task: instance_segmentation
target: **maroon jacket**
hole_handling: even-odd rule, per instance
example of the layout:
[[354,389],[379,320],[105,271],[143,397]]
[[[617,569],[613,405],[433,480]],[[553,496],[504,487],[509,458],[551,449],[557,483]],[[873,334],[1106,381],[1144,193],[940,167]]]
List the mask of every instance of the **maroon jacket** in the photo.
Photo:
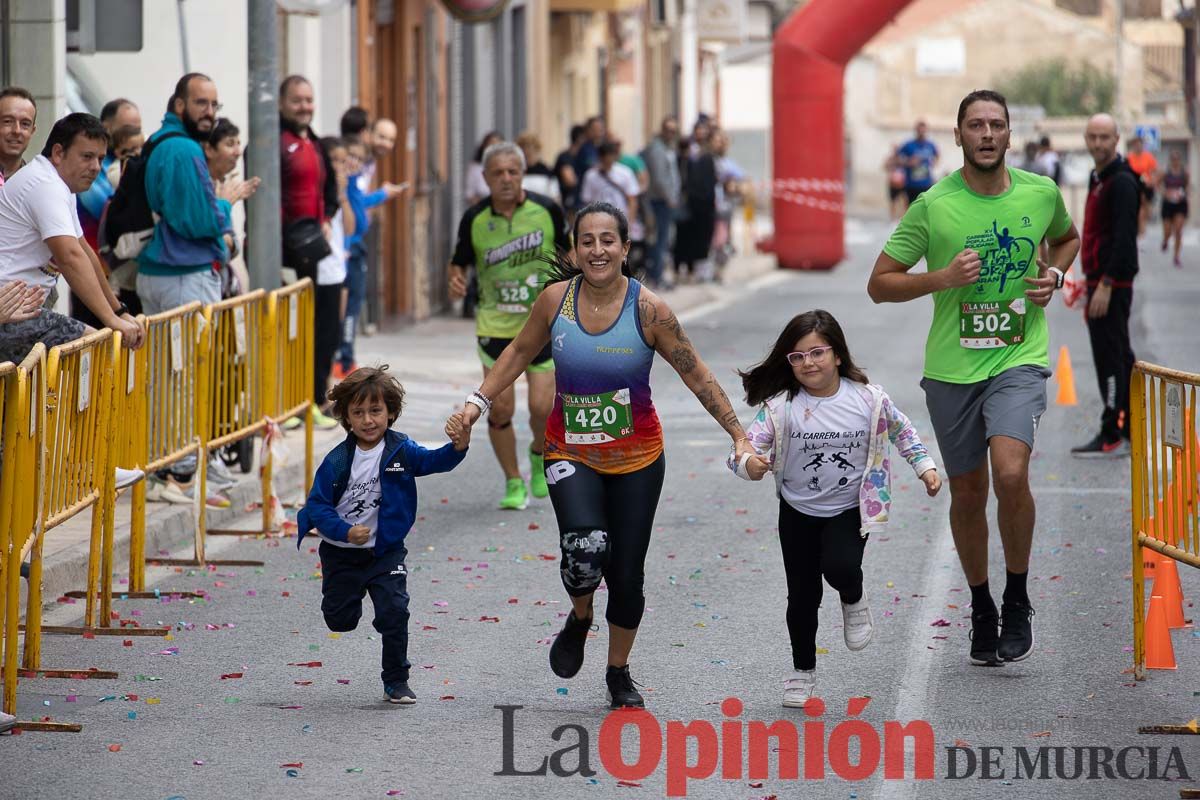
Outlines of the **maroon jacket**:
[[1130,288],[1138,269],[1138,253],[1137,249],[1138,215],[1141,195],[1139,179],[1122,156],[1118,155],[1116,159],[1099,172],[1092,171],[1087,197],[1080,255],[1083,272],[1090,287],[1096,285],[1102,277],[1109,277],[1114,287]]
[[315,133],[308,127],[306,137],[300,135],[300,131],[281,118],[280,148],[281,162],[281,200],[283,225],[300,218],[331,219],[338,209],[336,177],[328,156]]

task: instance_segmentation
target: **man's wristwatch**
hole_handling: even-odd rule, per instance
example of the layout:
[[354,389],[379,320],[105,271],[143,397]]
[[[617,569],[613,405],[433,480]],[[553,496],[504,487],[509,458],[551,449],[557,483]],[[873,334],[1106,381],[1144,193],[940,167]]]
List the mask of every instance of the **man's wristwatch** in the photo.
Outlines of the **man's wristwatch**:
[[1055,290],[1062,289],[1064,284],[1065,276],[1064,272],[1056,267],[1050,266],[1052,267],[1048,267],[1048,271],[1054,274],[1055,278]]
[[113,310],[114,316],[120,317],[125,314],[129,314],[130,310],[125,303],[120,303],[117,308]]

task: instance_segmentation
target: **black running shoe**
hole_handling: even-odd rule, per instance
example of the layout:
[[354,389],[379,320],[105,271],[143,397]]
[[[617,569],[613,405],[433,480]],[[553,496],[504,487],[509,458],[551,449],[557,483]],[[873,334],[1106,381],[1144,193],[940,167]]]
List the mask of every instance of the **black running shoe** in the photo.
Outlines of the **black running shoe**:
[[1113,440],[1106,439],[1103,434],[1097,434],[1093,439],[1086,443],[1072,448],[1071,453],[1074,457],[1083,458],[1120,458],[1129,456],[1131,451],[1129,441],[1120,436]]
[[592,626],[592,617],[580,621],[572,610],[551,646],[549,656],[550,665],[554,673],[561,678],[570,678],[575,676],[581,668],[584,660],[584,648],[588,632]]
[[1032,653],[1034,646],[1034,638],[1031,622],[1035,612],[1029,603],[1003,603],[1001,611],[1002,622],[998,655],[1004,661],[1013,662],[1025,659]]
[[609,665],[605,676],[608,689],[608,696],[612,708],[629,707],[641,707],[645,705],[643,697],[635,688],[634,682],[630,675],[628,665],[619,668]]
[[971,617],[972,627],[970,634],[971,645],[970,652],[970,660],[973,665],[984,666],[999,666],[1003,663],[997,652],[1000,641],[999,631],[999,617],[994,609],[988,612],[973,612]]

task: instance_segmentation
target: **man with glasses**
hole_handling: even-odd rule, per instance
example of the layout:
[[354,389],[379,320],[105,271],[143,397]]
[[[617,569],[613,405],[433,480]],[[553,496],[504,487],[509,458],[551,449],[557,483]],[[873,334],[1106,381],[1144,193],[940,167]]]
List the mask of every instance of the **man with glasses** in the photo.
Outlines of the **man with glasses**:
[[[228,268],[233,238],[231,202],[217,196],[202,145],[209,137],[221,108],[213,80],[201,73],[188,73],[178,81],[159,130],[150,137],[142,156],[146,159],[144,182],[146,199],[157,220],[150,240],[138,256],[137,292],[147,315],[154,315],[194,301],[210,304],[221,300],[222,270]],[[162,475],[149,486],[149,497],[180,503],[191,503],[191,479],[196,467],[196,458],[190,455],[171,466],[170,475],[175,481],[162,484],[169,476]],[[230,501],[212,492],[205,500],[210,506],[227,507]]]
[[[1048,329],[1044,309],[1080,249],[1079,237],[1054,180],[1005,166],[1010,137],[1009,114],[1004,96],[984,89],[966,96],[960,104],[954,136],[963,151],[964,166],[916,197],[875,263],[867,291],[875,302],[903,302],[933,294],[934,312],[926,346],[923,386],[951,489],[950,528],[972,596],[971,664],[994,666],[1026,658],[1033,650],[1032,609],[1026,587],[1036,512],[1029,484],[1029,463],[1037,424],[1046,407],[1045,381],[1048,376]],[[988,586],[988,501],[989,477],[997,498],[997,522],[1004,549],[1008,577],[999,614]],[[908,273],[923,258],[927,272]]]

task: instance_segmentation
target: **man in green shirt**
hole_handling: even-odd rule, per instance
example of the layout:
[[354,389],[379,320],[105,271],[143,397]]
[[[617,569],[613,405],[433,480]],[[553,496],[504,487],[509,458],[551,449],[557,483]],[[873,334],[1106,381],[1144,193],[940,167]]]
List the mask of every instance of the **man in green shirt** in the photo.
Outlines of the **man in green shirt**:
[[[449,290],[452,298],[465,297],[468,270],[474,268],[478,274],[480,297],[476,312],[478,351],[485,377],[502,352],[521,330],[542,287],[556,251],[570,249],[564,213],[554,200],[521,188],[526,166],[522,149],[510,142],[501,142],[488,147],[483,154],[484,178],[491,193],[465,212],[459,227],[457,244],[449,266]],[[535,497],[547,497],[548,491],[543,466],[545,422],[553,406],[555,383],[550,346],[532,362],[526,374],[529,388],[531,491]],[[500,508],[525,509],[529,497],[519,469],[512,419],[515,412],[515,392],[511,386],[493,400],[488,417],[489,438],[506,477],[506,490]]]
[[[1048,376],[1048,333],[1044,310],[1080,248],[1079,236],[1053,180],[1005,166],[1010,136],[1008,107],[1002,94],[982,89],[971,93],[960,103],[954,140],[963,149],[964,166],[925,191],[910,207],[877,259],[867,290],[874,302],[905,302],[932,293],[935,311],[926,346],[923,389],[951,485],[950,525],[960,561],[972,593],[971,663],[991,666],[1026,658],[1033,650],[1032,611],[1026,588],[1036,509],[1029,486],[1028,467],[1038,420],[1046,407],[1045,381]],[[999,614],[988,586],[988,529],[989,455],[991,477],[998,503],[997,521],[1005,553],[1007,580]],[[924,257],[926,273],[908,273]]]

